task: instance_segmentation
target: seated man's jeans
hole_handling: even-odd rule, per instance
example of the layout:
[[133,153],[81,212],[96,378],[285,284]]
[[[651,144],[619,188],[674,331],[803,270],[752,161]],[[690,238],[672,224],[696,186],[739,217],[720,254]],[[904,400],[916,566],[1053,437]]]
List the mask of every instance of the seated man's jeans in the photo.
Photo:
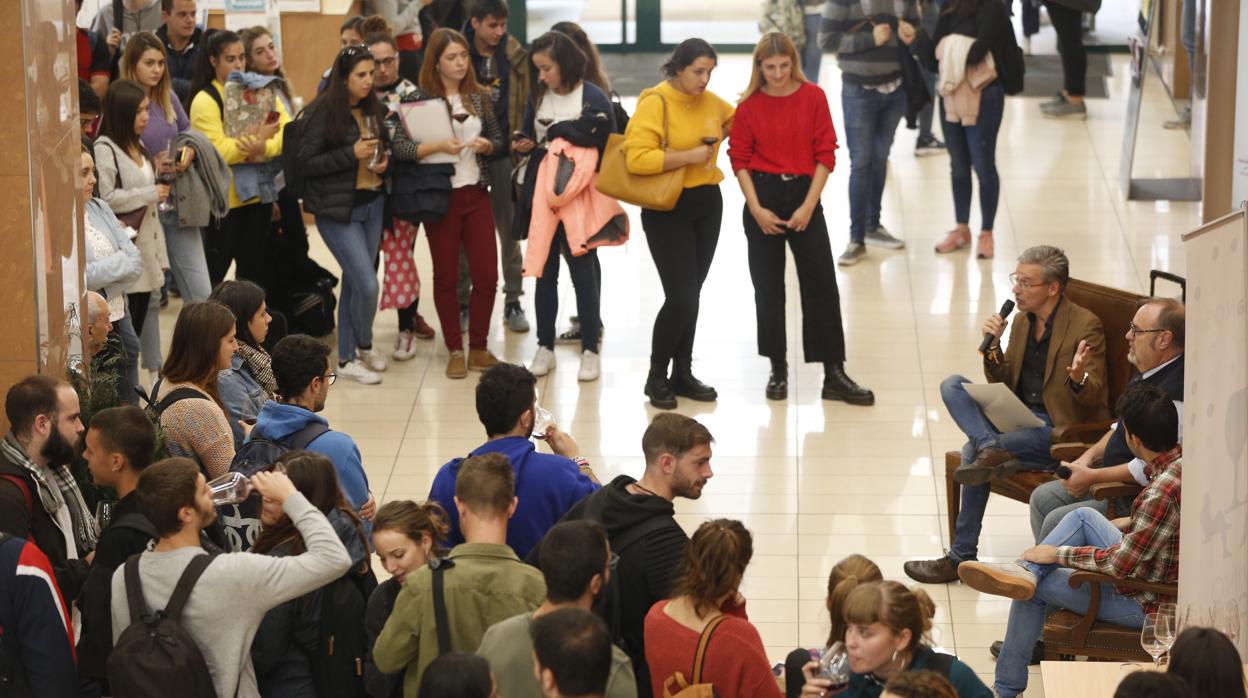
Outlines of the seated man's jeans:
[[[1087,584],[1072,589],[1067,581],[1076,570],[1051,564],[1045,566],[1023,561],[1021,564],[1037,575],[1038,583],[1035,596],[1030,601],[1012,601],[1005,639],[997,662],[994,687],[1001,698],[1013,698],[1025,690],[1028,677],[1028,665],[1035,644],[1041,637],[1046,616],[1046,606],[1071,610],[1078,613],[1086,613],[1091,590]],[[1121,541],[1122,533],[1100,513],[1090,508],[1080,508],[1069,513],[1041,543],[1048,545],[1077,547],[1081,546],[1108,547]],[[1097,619],[1105,622],[1135,628],[1142,627],[1145,611],[1140,603],[1117,592],[1112,585],[1102,583]]]
[[[1004,433],[998,432],[963,386],[973,381],[956,374],[944,380],[940,387],[942,400],[952,418],[969,440],[963,447],[961,459],[964,465],[974,460],[976,452],[980,449],[992,446],[1004,448],[1029,467],[1039,470],[1053,470],[1057,464],[1050,457],[1052,422],[1046,412],[1034,411],[1046,426]],[[991,487],[987,484],[979,486],[962,486],[961,507],[956,523],[955,537],[949,555],[954,562],[977,559],[979,537]]]
[[1055,480],[1041,485],[1032,492],[1029,503],[1031,526],[1035,540],[1039,542],[1049,535],[1068,513],[1078,508],[1091,508],[1103,514],[1108,515],[1108,502],[1095,500],[1088,494],[1077,498],[1070,495],[1065,488],[1064,481]]

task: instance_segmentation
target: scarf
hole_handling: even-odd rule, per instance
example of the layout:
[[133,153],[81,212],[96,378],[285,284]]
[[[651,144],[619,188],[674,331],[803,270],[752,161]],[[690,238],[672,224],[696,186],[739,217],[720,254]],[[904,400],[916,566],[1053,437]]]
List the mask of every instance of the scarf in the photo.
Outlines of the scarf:
[[[37,484],[36,490],[44,510],[55,520],[57,511],[63,506],[67,506],[74,528],[74,537],[81,549],[87,551],[94,550],[99,534],[98,527],[81,494],[68,467],[64,464],[48,467],[46,471],[31,460],[10,430],[0,442],[0,454],[12,463],[28,471]],[[49,484],[47,475],[50,471],[53,482]]]
[[237,353],[240,357],[259,386],[265,391],[268,398],[272,399],[276,392],[276,382],[271,366],[271,357],[263,350],[252,347],[244,342],[239,341]]

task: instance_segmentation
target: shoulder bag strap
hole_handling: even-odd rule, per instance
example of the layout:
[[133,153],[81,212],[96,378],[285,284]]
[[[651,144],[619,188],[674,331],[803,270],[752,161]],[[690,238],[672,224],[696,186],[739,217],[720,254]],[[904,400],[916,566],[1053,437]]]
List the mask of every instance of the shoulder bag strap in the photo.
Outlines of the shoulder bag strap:
[[[28,516],[33,518],[33,497],[27,484],[23,478],[19,476],[8,474],[1,474],[0,480],[4,480],[9,482],[21,492],[26,505]],[[33,520],[31,524],[33,527]]]
[[432,589],[439,657],[452,652],[451,644],[450,629],[445,598],[444,585],[444,574],[446,569],[453,566],[453,562],[448,558],[437,558],[430,565],[432,572]]
[[186,603],[193,588],[200,577],[217,555],[212,553],[193,557],[181,575],[165,609],[165,616],[175,621],[180,619],[182,610]]
[[136,553],[128,558],[124,566],[124,579],[130,615],[131,624],[140,622],[149,612],[146,602],[143,596],[141,581],[138,566],[141,553]]
[[716,628],[726,619],[726,615],[721,613],[710,621],[701,633],[695,654],[691,683],[695,685],[702,682],[702,674],[705,657],[712,635]]
[[320,422],[310,422],[290,437],[289,444],[291,450],[305,450],[313,441],[329,431],[329,427],[325,424]]
[[117,150],[113,145],[109,144],[108,145],[113,154],[115,163],[115,189],[124,189],[120,175],[120,163]]
[[660,145],[662,150],[666,151],[669,143],[668,136],[669,131],[668,124],[668,113],[665,99],[661,93],[656,91],[654,94],[660,99],[662,105],[663,123],[663,132]]

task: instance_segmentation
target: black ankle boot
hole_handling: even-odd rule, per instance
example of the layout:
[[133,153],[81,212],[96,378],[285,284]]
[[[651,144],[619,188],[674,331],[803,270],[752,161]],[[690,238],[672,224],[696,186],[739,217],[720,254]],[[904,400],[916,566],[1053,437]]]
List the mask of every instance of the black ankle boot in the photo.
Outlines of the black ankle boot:
[[771,358],[771,371],[765,392],[766,398],[772,400],[787,400],[787,361],[783,358]]
[[657,371],[652,369],[648,376],[644,391],[649,398],[652,405],[660,409],[673,409],[677,407],[676,394],[664,371]]
[[691,360],[678,360],[674,363],[671,383],[675,394],[697,401],[708,402],[717,400],[717,393],[714,388],[701,382],[691,373]]
[[826,400],[840,400],[852,405],[863,406],[869,406],[874,404],[874,395],[871,391],[860,386],[847,376],[842,363],[825,363],[825,377],[822,392],[822,398]]

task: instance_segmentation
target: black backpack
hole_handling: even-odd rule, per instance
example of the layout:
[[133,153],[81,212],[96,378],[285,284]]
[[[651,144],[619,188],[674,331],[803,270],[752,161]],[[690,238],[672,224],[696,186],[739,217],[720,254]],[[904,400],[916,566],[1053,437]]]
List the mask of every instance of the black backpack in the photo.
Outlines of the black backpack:
[[285,182],[285,191],[297,198],[305,197],[305,182],[303,174],[303,164],[299,160],[299,151],[305,123],[304,117],[306,110],[297,115],[283,127],[282,136],[282,149],[280,160]]
[[333,289],[337,282],[336,278],[331,275],[318,275],[314,278],[293,282],[288,292],[290,297],[289,320],[292,329],[314,337],[325,337],[335,330],[335,314],[337,302]]
[[[277,459],[289,451],[304,450],[317,438],[330,430],[325,423],[312,421],[282,441],[268,439],[258,432],[253,432],[252,437],[238,449],[230,467],[230,472],[237,472],[249,478],[259,472],[267,470]],[[261,499],[259,493],[254,493],[245,500],[237,504],[219,507],[220,519],[224,524],[229,550],[236,552],[246,552],[253,545],[261,525],[259,518]]]
[[211,554],[194,556],[181,575],[164,611],[149,611],[143,595],[138,565],[141,554],[135,554],[124,565],[124,577],[131,622],[119,636],[107,661],[107,673],[113,695],[131,698],[163,698],[174,694],[182,698],[217,698],[210,672],[200,650],[181,622],[182,611],[196,582],[216,556]]
[[313,683],[318,696],[333,696],[337,698],[363,698],[367,696],[364,681],[364,662],[371,649],[364,621],[368,599],[379,584],[370,569],[367,573],[350,572],[320,589],[320,622],[318,646],[312,662]]

